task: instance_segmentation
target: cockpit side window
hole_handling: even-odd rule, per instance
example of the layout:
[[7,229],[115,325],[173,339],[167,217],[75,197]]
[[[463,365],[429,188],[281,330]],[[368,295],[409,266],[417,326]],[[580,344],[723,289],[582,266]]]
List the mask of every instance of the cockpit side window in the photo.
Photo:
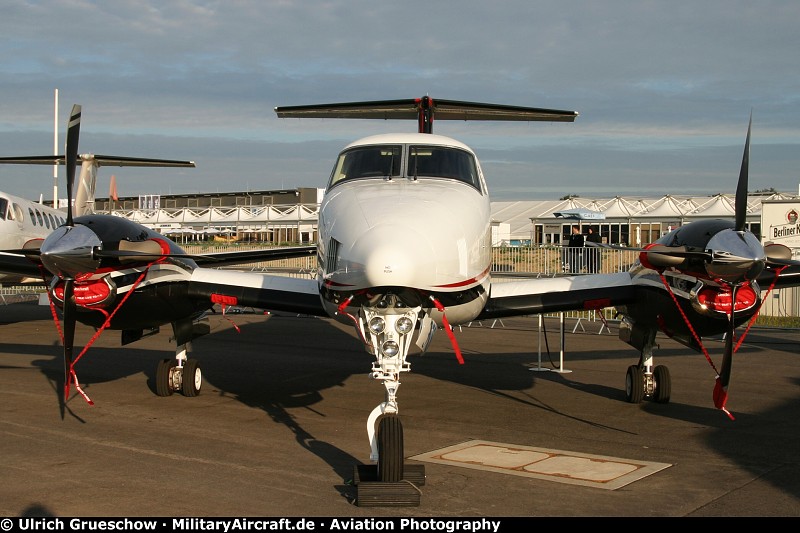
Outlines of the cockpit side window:
[[329,187],[346,180],[369,178],[384,178],[399,177],[401,173],[401,145],[376,145],[358,147],[342,152],[337,160],[331,176]]
[[8,204],[8,200],[4,198],[0,198],[0,220],[5,220],[7,217]]
[[468,152],[456,148],[421,145],[409,147],[408,176],[412,178],[429,177],[455,179],[466,183],[481,191],[481,187],[474,156]]

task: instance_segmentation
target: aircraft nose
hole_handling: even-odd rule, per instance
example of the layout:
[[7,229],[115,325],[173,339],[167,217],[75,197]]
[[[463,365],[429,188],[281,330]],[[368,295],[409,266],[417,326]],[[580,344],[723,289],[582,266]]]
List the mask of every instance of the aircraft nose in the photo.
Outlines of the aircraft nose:
[[[411,286],[416,278],[418,270],[425,262],[424,253],[420,251],[419,246],[424,246],[424,241],[416,237],[408,237],[409,228],[396,228],[385,226],[379,226],[371,229],[357,240],[352,249],[351,262],[350,266],[354,271],[362,270],[367,286]],[[409,239],[408,246],[396,246],[399,239],[405,241]]]
[[92,272],[98,268],[99,260],[94,257],[93,250],[101,247],[102,243],[94,231],[83,225],[63,226],[56,229],[45,239],[40,248],[41,252],[40,258],[45,268],[53,274],[66,279],[73,279],[77,274]]
[[396,253],[395,249],[386,246],[382,246],[377,248],[372,249],[366,254],[364,264],[364,270],[367,283],[371,286],[411,285],[411,281],[414,277],[414,266],[405,258]]

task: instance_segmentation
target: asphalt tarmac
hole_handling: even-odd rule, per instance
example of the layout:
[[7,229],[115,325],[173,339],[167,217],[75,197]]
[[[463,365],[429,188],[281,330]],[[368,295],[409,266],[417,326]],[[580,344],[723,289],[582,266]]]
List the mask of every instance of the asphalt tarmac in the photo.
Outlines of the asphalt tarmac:
[[[560,364],[558,321],[545,319],[546,334],[539,333],[537,317],[515,318],[454,329],[466,363],[459,365],[446,334],[439,332],[428,354],[411,356],[411,373],[404,375],[398,395],[408,463],[426,465],[419,504],[408,507],[358,505],[353,466],[370,462],[365,423],[371,410],[383,400],[383,387],[368,377],[372,359],[361,346],[352,327],[327,319],[257,312],[209,316],[211,334],[195,340],[190,356],[199,360],[206,379],[199,397],[156,396],[153,384],[157,361],[175,355],[169,330],[120,347],[119,332],[104,332],[76,364],[77,375],[93,406],[74,391],[65,406],[60,406],[58,384],[63,370],[59,337],[48,308],[26,303],[0,307],[0,516],[14,517],[502,517],[800,517],[800,330],[753,329],[734,358],[728,406],[735,420],[713,407],[712,392],[716,374],[704,356],[662,337],[655,363],[668,365],[672,378],[671,403],[628,404],[623,397],[626,368],[638,360],[637,352],[617,338],[615,326],[600,331],[601,323],[566,321],[563,372],[551,371]],[[669,465],[613,490],[458,465],[409,459],[474,440]],[[76,356],[94,332],[80,325],[76,335]],[[723,342],[711,339],[707,344],[713,362],[720,365]]]

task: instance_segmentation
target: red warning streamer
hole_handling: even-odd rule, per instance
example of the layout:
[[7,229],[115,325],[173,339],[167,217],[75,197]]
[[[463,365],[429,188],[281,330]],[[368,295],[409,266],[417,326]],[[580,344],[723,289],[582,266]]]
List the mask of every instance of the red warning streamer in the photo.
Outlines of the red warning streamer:
[[436,307],[442,314],[442,322],[445,330],[450,340],[456,355],[459,364],[464,364],[464,360],[452,329],[446,317],[445,308],[435,297],[431,295],[430,298]]

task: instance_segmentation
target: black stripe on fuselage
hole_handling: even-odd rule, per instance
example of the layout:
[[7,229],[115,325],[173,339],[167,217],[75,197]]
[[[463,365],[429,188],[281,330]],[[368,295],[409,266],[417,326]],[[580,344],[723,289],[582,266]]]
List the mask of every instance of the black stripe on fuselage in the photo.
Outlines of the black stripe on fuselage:
[[427,291],[408,287],[397,287],[391,286],[375,287],[359,290],[345,290],[323,286],[321,290],[322,299],[335,305],[339,305],[349,297],[353,296],[352,300],[348,303],[348,307],[359,307],[363,305],[372,306],[382,295],[391,294],[398,296],[407,307],[431,307],[430,296],[434,297],[446,308],[468,304],[482,297],[486,292],[483,285],[478,284],[466,290],[450,292]]

